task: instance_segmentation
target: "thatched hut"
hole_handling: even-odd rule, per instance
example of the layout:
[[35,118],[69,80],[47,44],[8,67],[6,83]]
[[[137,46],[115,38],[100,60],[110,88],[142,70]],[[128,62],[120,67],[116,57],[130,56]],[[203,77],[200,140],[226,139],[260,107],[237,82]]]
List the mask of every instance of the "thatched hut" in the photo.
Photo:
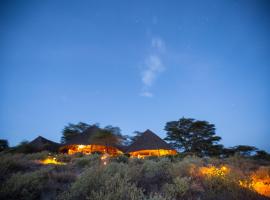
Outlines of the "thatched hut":
[[178,152],[177,151],[171,147],[171,146],[150,130],[146,130],[142,135],[138,137],[138,138],[134,143],[130,145],[126,153],[129,153],[131,157],[134,157],[143,158],[147,156],[157,156],[174,155]]
[[44,151],[48,151],[57,152],[60,146],[60,144],[47,139],[41,136],[39,136],[27,144],[30,149],[34,152]]
[[105,142],[107,141],[102,140],[98,141],[99,140],[94,140],[94,136],[99,133],[100,133],[101,129],[100,128],[95,126],[91,126],[82,133],[80,135],[76,136],[69,141],[60,148],[60,151],[63,152],[70,154],[78,153],[89,154],[98,152],[99,153],[106,153],[110,155],[116,155],[123,154],[123,151],[121,151],[121,146],[116,144]]

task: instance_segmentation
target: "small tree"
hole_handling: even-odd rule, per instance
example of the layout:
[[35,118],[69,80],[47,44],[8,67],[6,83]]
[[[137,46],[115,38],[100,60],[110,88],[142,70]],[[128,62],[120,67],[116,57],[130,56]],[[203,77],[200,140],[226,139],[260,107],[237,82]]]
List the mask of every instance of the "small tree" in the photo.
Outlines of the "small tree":
[[9,145],[7,140],[1,139],[0,140],[0,152],[5,150],[9,148]]
[[210,123],[206,121],[201,121],[189,118],[184,118],[184,117],[176,121],[167,122],[165,128],[167,132],[167,136],[165,140],[169,141],[174,147],[186,153],[192,153],[199,156],[203,156],[218,155],[223,147],[216,143],[221,140],[222,137],[216,136],[215,129],[215,125]]

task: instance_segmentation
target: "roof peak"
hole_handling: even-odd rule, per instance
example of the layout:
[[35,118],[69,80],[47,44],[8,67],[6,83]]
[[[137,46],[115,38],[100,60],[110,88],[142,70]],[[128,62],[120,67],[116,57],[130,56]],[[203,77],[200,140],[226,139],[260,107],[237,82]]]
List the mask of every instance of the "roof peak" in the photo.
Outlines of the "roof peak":
[[127,152],[130,152],[135,151],[149,149],[147,150],[162,149],[174,150],[173,148],[158,136],[158,135],[151,131],[152,130],[147,129],[142,135],[138,137],[138,138],[135,142],[130,145]]

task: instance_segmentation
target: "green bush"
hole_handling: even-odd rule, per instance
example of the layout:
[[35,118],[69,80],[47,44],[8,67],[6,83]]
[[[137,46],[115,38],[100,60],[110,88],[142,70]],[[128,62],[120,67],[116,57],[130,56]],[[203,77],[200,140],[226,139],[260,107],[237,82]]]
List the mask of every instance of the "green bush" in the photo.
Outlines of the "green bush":
[[169,172],[172,177],[188,177],[193,175],[193,173],[197,173],[194,170],[199,167],[204,165],[204,161],[200,158],[192,156],[193,157],[188,157],[190,156],[186,157],[181,161],[177,161],[171,164],[171,167]]
[[146,196],[145,195],[144,200],[172,200],[172,199],[165,197],[157,193],[151,193],[148,197]]
[[145,160],[142,165],[138,166],[137,169],[135,169],[129,168],[136,172],[133,177],[132,175],[132,181],[139,187],[143,189],[147,194],[152,193],[158,192],[161,188],[163,184],[167,182],[171,182],[172,177],[169,175],[170,162],[168,159],[164,158],[156,162],[157,161],[149,160]]
[[9,179],[6,182],[3,186],[0,191],[0,195],[1,199],[18,200],[18,199],[23,200],[25,200],[40,199],[42,194],[41,193],[45,186],[46,180],[49,177],[45,174],[48,173],[49,168],[46,169],[42,169],[34,172],[24,173],[26,174],[19,173],[15,174]]
[[202,194],[202,200],[229,200],[227,199],[234,200],[254,200],[265,199],[267,198],[261,196],[254,192],[245,188],[239,186],[239,184],[227,178],[215,177],[208,177],[203,180],[203,184],[205,191],[207,191]]
[[125,155],[121,155],[116,157],[115,157],[111,159],[111,161],[121,163],[128,163],[129,161],[129,157]]
[[1,188],[0,193],[0,198],[3,199],[18,200],[18,199],[22,200],[27,199],[25,200],[38,199],[55,199],[57,195],[61,193],[65,190],[68,189],[72,182],[74,182],[77,175],[68,168],[69,167],[63,166],[45,166],[38,170],[33,172],[21,173],[17,173],[13,175],[5,182]]
[[74,183],[69,191],[63,194],[58,198],[63,199],[84,199],[107,200],[129,200],[143,199],[143,194],[142,190],[138,188],[133,184],[131,183],[129,178],[126,173],[127,169],[127,165],[120,163],[111,162],[108,166],[104,166],[97,164],[91,166],[82,173]]
[[67,163],[71,161],[72,157],[73,156],[66,154],[61,154],[63,153],[59,154],[58,154],[55,156],[58,161]]
[[25,155],[25,158],[29,160],[42,160],[46,158],[50,155],[51,155],[51,153],[47,151],[44,151],[40,152],[28,154]]
[[19,172],[24,172],[28,170],[29,171],[37,168],[37,164],[34,163],[34,162],[27,159],[24,154],[13,154],[7,153],[9,154],[2,154],[0,157],[0,184],[4,182],[3,181],[14,173]]
[[164,196],[168,199],[170,199],[183,198],[186,193],[188,192],[190,184],[190,179],[186,177],[183,178],[177,177],[174,179],[172,184],[168,183],[166,183],[163,185],[162,192]]

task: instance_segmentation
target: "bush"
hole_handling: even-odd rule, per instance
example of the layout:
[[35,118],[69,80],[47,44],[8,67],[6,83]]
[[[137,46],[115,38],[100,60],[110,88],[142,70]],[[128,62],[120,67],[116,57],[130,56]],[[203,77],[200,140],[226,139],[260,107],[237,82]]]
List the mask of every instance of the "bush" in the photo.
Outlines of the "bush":
[[76,158],[75,157],[72,161],[73,165],[74,165],[79,168],[81,169],[82,168],[89,166],[93,164],[99,163],[100,162],[99,160],[100,156],[96,154],[94,155],[87,155],[82,157]]
[[129,159],[130,158],[125,155],[121,155],[116,157],[115,157],[110,160],[116,162],[121,163],[128,163]]
[[191,176],[195,174],[195,175],[197,174],[196,169],[197,168],[204,165],[203,159],[196,157],[192,156],[194,157],[186,157],[181,161],[176,162],[172,163],[171,167],[169,172],[172,177],[187,177]]
[[72,157],[73,156],[66,154],[61,154],[63,153],[59,154],[58,154],[55,156],[56,158],[59,162],[63,162],[67,163],[71,161]]
[[129,178],[126,173],[127,165],[122,164],[113,162],[106,166],[101,166],[97,164],[94,165],[85,170],[74,183],[71,187],[70,191],[63,194],[58,198],[63,199],[84,199],[107,200],[137,200],[143,199],[143,191],[130,182]]
[[18,199],[22,200],[27,199],[25,200],[38,199],[55,199],[57,195],[61,193],[65,190],[68,189],[70,184],[75,181],[76,174],[71,171],[68,167],[64,166],[47,166],[40,168],[42,169],[33,172],[23,173],[17,173],[11,176],[3,185],[0,191],[0,198],[3,199],[18,200]]
[[226,200],[230,199],[234,200],[247,200],[247,199],[251,200],[266,199],[263,197],[259,197],[261,196],[257,194],[252,191],[239,186],[240,185],[227,179],[225,179],[218,177],[209,177],[205,179],[204,179],[203,183],[206,193],[205,191],[202,195],[202,199],[209,200]]
[[172,177],[169,175],[170,162],[168,159],[164,158],[157,162],[152,160],[145,160],[142,165],[138,166],[138,168],[132,170],[136,172],[133,177],[132,175],[132,180],[137,186],[141,188],[148,194],[157,192],[161,189],[162,185],[166,182],[171,182]]
[[9,154],[2,154],[0,157],[0,185],[6,179],[14,173],[18,172],[22,172],[32,170],[37,168],[37,164],[27,159],[24,154],[13,154],[7,153]]
[[41,152],[40,152],[28,154],[25,155],[25,158],[29,160],[42,160],[46,158],[50,155],[52,154],[47,151],[43,151]]
[[189,190],[190,180],[189,178],[185,177],[184,178],[176,177],[173,181],[173,183],[172,184],[168,183],[166,183],[163,185],[162,192],[164,196],[168,199],[174,199],[183,198],[184,196],[187,192]]
[[48,172],[48,169],[43,169],[37,171],[23,174],[21,173],[14,174],[10,179],[6,181],[0,192],[0,195],[1,199],[18,200],[18,199],[23,200],[40,199],[41,197],[41,191],[43,190],[47,177],[46,173]]

